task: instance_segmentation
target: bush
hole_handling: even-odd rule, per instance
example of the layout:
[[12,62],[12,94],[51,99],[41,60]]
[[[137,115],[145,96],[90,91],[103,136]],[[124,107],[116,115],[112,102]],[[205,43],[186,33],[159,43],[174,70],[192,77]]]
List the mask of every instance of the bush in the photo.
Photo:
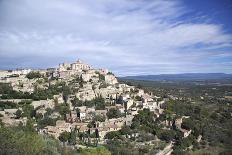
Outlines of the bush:
[[0,101],[0,109],[4,110],[5,109],[10,109],[17,108],[18,107],[16,103],[8,101]]
[[95,115],[93,119],[93,121],[95,121],[104,122],[106,118],[104,115]]
[[29,79],[39,78],[43,77],[40,73],[39,71],[32,71],[30,72],[25,76]]
[[55,126],[56,124],[56,120],[48,117],[46,117],[38,121],[38,127],[40,128],[44,128],[46,126]]
[[109,109],[109,110],[106,114],[108,118],[108,119],[117,118],[121,117],[123,115],[121,113],[118,109],[113,108]]
[[168,142],[174,139],[175,135],[175,132],[172,130],[165,130],[161,131],[161,133],[157,136],[162,140],[164,140]]
[[106,134],[104,138],[106,139],[110,139],[119,138],[121,137],[120,133],[117,131],[113,131],[109,132]]
[[73,151],[68,148],[64,148],[59,144],[58,140],[53,139],[52,137],[44,137],[40,135],[39,135],[35,132],[30,132],[23,130],[25,128],[17,127],[0,127],[0,154],[9,155],[41,155],[46,154],[53,155],[64,154],[64,150],[66,155],[75,155],[79,154]]
[[81,150],[81,154],[84,155],[111,155],[111,153],[104,147],[96,147],[98,148],[87,149]]
[[41,136],[40,136],[35,133],[19,131],[16,130],[16,131],[10,128],[1,127],[0,130],[0,146],[1,154],[7,154],[5,155],[11,154],[24,155],[39,154],[43,154],[44,148],[46,144],[43,140]]
[[22,117],[22,111],[18,109],[15,114],[17,119],[20,119],[18,118]]

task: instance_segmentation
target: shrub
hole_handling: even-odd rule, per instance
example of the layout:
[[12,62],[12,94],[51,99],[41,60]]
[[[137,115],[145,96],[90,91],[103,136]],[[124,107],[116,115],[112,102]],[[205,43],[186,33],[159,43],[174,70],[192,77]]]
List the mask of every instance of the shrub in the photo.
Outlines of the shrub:
[[40,73],[39,71],[32,71],[30,72],[25,76],[29,79],[39,78],[43,77]]

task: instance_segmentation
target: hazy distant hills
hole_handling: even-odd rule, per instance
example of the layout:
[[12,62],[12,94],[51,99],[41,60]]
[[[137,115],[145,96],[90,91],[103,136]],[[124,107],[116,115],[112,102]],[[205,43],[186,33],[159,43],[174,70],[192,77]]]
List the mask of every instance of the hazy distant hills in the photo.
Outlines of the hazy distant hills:
[[119,77],[122,79],[126,79],[141,80],[158,81],[164,80],[169,81],[187,80],[193,81],[198,80],[231,80],[232,78],[232,74],[218,73],[186,73],[184,74],[169,74],[151,75],[143,75],[133,76]]

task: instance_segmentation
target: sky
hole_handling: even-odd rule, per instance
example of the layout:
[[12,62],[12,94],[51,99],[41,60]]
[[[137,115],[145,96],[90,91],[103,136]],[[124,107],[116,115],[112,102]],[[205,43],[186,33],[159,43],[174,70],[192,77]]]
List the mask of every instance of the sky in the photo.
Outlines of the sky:
[[166,74],[187,73],[232,73],[232,0],[141,0],[33,0],[0,0],[0,69],[31,68],[41,68],[56,67],[59,63],[66,62],[73,62],[79,59],[91,65],[95,68],[107,68],[114,72],[117,76],[136,75]]

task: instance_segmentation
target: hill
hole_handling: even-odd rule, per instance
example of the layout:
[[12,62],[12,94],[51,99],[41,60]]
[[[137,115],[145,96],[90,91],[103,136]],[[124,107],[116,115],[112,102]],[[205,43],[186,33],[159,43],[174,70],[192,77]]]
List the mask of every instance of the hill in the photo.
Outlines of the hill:
[[232,79],[232,74],[218,73],[185,73],[183,74],[169,74],[151,75],[147,75],[129,76],[121,77],[121,79],[125,79],[142,80],[157,81],[161,81],[165,80],[166,81],[170,81],[187,80],[193,81],[197,80],[201,81],[208,80],[224,80],[228,79],[228,80]]

